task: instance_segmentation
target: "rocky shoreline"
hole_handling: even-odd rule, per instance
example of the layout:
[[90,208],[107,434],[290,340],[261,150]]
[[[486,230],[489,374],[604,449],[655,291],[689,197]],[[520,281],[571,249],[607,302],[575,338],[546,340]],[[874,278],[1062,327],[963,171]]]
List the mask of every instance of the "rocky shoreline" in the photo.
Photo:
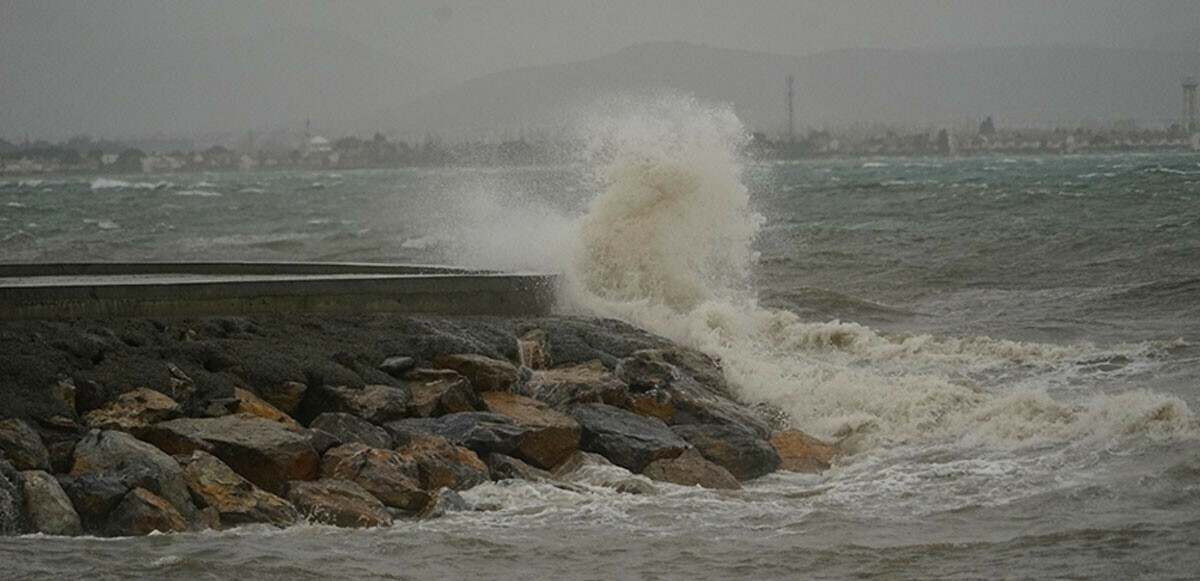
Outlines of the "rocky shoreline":
[[656,482],[730,490],[777,470],[816,472],[828,468],[835,449],[792,428],[779,410],[740,403],[714,359],[617,321],[571,317],[520,318],[291,315],[276,317],[0,322],[0,523],[0,534],[121,536],[226,528],[258,522],[283,527],[305,521],[348,527],[387,526],[397,519],[434,518],[449,512],[495,508],[472,505],[456,493],[492,480],[532,480],[574,490],[573,475],[596,464],[616,464],[633,475],[607,484],[629,494],[654,494]]

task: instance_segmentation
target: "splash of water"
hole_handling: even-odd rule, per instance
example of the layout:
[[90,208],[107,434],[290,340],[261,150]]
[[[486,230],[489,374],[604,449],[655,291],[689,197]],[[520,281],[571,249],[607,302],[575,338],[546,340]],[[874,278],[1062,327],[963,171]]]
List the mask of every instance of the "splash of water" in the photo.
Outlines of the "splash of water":
[[1200,431],[1186,403],[1177,398],[1146,392],[1100,395],[1072,403],[1055,400],[1035,387],[1015,385],[999,393],[963,380],[968,372],[1018,365],[1051,368],[1099,357],[1136,356],[1154,347],[1146,344],[1111,346],[1035,344],[978,337],[954,338],[884,334],[853,322],[806,322],[790,312],[759,308],[746,283],[753,263],[752,243],[763,219],[752,211],[738,153],[746,134],[732,110],[672,96],[639,103],[627,102],[589,121],[591,162],[602,190],[575,226],[575,240],[567,270],[567,304],[589,313],[620,318],[720,358],[727,375],[745,399],[773,403],[789,411],[798,427],[843,441],[849,450],[950,438],[982,445],[1011,445],[1048,439],[1109,438],[1135,433],[1155,437],[1194,436]]

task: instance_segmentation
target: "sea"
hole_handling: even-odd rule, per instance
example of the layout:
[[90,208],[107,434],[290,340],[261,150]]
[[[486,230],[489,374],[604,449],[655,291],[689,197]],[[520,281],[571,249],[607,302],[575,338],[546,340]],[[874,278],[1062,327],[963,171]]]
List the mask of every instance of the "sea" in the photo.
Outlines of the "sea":
[[0,539],[0,579],[892,579],[1200,579],[1200,187],[1200,153],[834,158],[788,161],[758,160],[735,113],[719,106],[677,100],[586,119],[588,145],[573,163],[551,166],[335,170],[269,170],[223,173],[0,177],[0,260],[13,261],[257,260],[431,263],[563,274],[563,313],[619,318],[716,356],[742,399],[782,407],[794,426],[840,446],[843,455],[822,475],[776,472],[730,492],[655,483],[657,494],[627,496],[602,485],[625,474],[618,468],[592,468],[576,492],[522,481],[485,484],[463,493],[467,500],[500,508],[363,531],[308,525],[279,530],[257,525],[225,531],[110,539],[31,536]]

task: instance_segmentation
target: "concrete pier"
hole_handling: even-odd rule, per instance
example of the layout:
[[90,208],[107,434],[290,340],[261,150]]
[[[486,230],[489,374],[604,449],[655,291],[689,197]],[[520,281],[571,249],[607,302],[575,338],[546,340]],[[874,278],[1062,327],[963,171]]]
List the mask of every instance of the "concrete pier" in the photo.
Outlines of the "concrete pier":
[[393,312],[402,313],[526,315],[546,314],[553,308],[557,277],[534,273],[502,273],[440,266],[354,263],[170,262],[144,262],[140,263],[0,264],[0,319],[55,319],[158,316],[234,315],[307,312],[324,313]]

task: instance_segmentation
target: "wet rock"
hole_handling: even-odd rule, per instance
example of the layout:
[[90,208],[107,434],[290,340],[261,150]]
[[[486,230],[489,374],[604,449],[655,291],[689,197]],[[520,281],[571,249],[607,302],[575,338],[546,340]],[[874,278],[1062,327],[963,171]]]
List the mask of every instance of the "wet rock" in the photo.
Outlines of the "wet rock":
[[405,417],[411,396],[407,389],[385,385],[367,385],[361,388],[345,386],[323,386],[314,393],[310,392],[306,403],[307,409],[315,410],[314,416],[322,412],[338,412],[354,414],[373,424],[380,424]]
[[673,425],[688,424],[724,424],[743,427],[752,430],[761,438],[768,439],[773,430],[756,412],[732,399],[730,390],[715,362],[696,352],[680,348],[640,350],[617,364],[616,375],[628,383],[633,394],[645,394],[653,396],[652,402],[643,397],[636,399],[642,411],[652,411],[657,418],[670,409],[675,410],[666,423]]
[[578,403],[604,403],[610,405],[622,405],[628,394],[627,386],[598,362],[591,362],[570,367],[536,371],[532,373],[525,390],[532,397],[557,408],[561,408]]
[[396,450],[404,459],[417,464],[419,481],[422,489],[429,490],[445,487],[457,490],[464,490],[488,481],[490,477],[487,467],[473,451],[450,443],[445,438],[422,432],[402,422],[394,422],[387,425],[397,443]]
[[552,474],[548,471],[537,468],[511,456],[495,453],[486,453],[480,457],[488,467],[492,480],[516,479],[534,481],[554,480]]
[[282,423],[289,426],[299,428],[299,424],[287,414],[246,389],[235,387],[233,392],[238,404],[233,413],[245,413]]
[[129,491],[111,513],[107,529],[108,534],[118,536],[143,536],[155,531],[164,532],[184,532],[187,528],[186,520],[169,501],[143,488],[134,488]]
[[358,442],[374,448],[391,448],[393,444],[391,437],[385,429],[370,423],[356,416],[346,413],[333,412],[320,414],[310,424],[311,428],[322,430],[331,434],[344,443]]
[[202,451],[195,451],[184,464],[184,472],[190,492],[203,505],[216,511],[221,525],[228,526],[250,523],[267,523],[282,527],[292,524],[300,519],[300,515],[291,504],[282,498],[258,488],[235,472],[231,468],[214,456]]
[[138,388],[119,395],[99,408],[88,412],[83,419],[90,427],[106,430],[116,430],[137,433],[156,423],[179,417],[181,409],[177,402],[169,396],[148,388]]
[[712,489],[740,489],[741,485],[735,477],[726,469],[713,463],[706,459],[695,449],[689,449],[676,458],[660,460],[651,463],[643,470],[642,474],[654,480],[672,483],[685,486],[699,486]]
[[66,378],[58,381],[51,385],[50,390],[52,397],[64,407],[68,409],[73,413],[77,413],[77,388],[74,382],[71,378]]
[[76,442],[73,440],[63,440],[50,444],[47,448],[50,462],[51,472],[58,474],[70,472],[72,466],[74,461],[74,449]]
[[19,534],[26,529],[24,516],[25,512],[24,507],[23,478],[10,462],[0,456],[0,536],[7,536]]
[[293,415],[299,411],[301,403],[307,391],[307,386],[301,382],[293,381],[285,381],[271,385],[261,391],[261,398],[268,403],[286,414]]
[[608,459],[599,454],[577,450],[551,471],[553,476],[560,478],[571,476],[581,470],[591,467],[598,467],[615,466]]
[[510,454],[516,450],[527,430],[520,425],[505,416],[490,412],[464,412],[444,416],[431,420],[406,420],[419,429],[424,429],[437,436],[445,438],[454,445],[466,447],[478,453],[495,452]]
[[246,413],[215,418],[178,419],[156,424],[145,435],[146,440],[168,453],[189,455],[196,450],[208,452],[219,458],[240,475],[266,491],[274,493],[285,493],[289,480],[311,480],[317,476],[318,457],[309,440],[300,430]]
[[359,485],[349,481],[333,479],[321,479],[314,481],[299,481],[291,483],[288,490],[288,498],[306,517],[313,521],[340,527],[361,528],[392,525],[392,518],[383,503]]
[[639,478],[629,478],[608,484],[609,486],[618,492],[626,494],[643,495],[651,495],[657,492],[653,485]]
[[330,449],[344,443],[340,438],[324,430],[317,428],[311,428],[300,431],[306,437],[316,453],[320,456]]
[[461,512],[468,511],[472,509],[471,505],[460,495],[455,491],[445,488],[441,488],[436,491],[429,500],[427,504],[421,509],[417,516],[418,520],[425,520],[435,518],[439,518],[453,512]]
[[64,487],[66,493],[79,515],[86,521],[96,521],[108,515],[124,497],[130,488],[116,478],[99,473],[89,472],[76,477],[69,477],[65,479],[67,483]]
[[518,350],[520,364],[533,370],[548,369],[552,366],[552,361],[549,337],[545,331],[540,329],[533,329],[518,338]]
[[359,443],[350,443],[330,450],[322,460],[321,477],[351,481],[361,486],[388,506],[409,510],[420,510],[429,500],[429,493],[420,488],[418,465],[395,451],[370,447]]
[[26,517],[33,531],[51,535],[74,536],[82,533],[82,527],[79,515],[74,508],[71,501],[54,476],[42,470],[32,470],[23,472]]
[[475,354],[445,354],[434,356],[433,363],[438,367],[456,371],[465,377],[477,391],[507,391],[519,378],[517,368],[509,362]]
[[50,464],[48,451],[40,437],[29,424],[22,420],[14,418],[0,420],[0,451],[12,464],[16,470],[50,470]]
[[195,517],[196,509],[191,500],[181,466],[175,460],[158,448],[122,432],[93,430],[76,445],[72,476],[81,477],[89,473],[103,475],[114,478],[129,488],[143,488],[164,498],[173,506],[175,511],[190,520]]
[[415,361],[412,357],[402,356],[393,356],[385,359],[377,368],[387,374],[397,378],[401,377],[405,373],[415,367]]
[[779,455],[769,441],[762,439],[754,431],[738,426],[723,424],[691,424],[674,426],[672,430],[688,441],[708,460],[726,469],[739,480],[749,480],[771,473],[779,468],[781,461]]
[[407,373],[402,380],[411,393],[408,409],[408,415],[416,417],[435,417],[451,413],[485,410],[485,406],[478,393],[462,375],[452,370],[428,370],[420,369]]
[[582,426],[581,450],[598,453],[619,466],[639,474],[647,464],[656,460],[677,457],[688,447],[688,443],[674,433],[660,420],[639,415],[620,408],[604,404],[589,403],[573,405],[565,411]]
[[794,472],[813,473],[819,473],[829,469],[835,453],[834,447],[808,435],[799,430],[790,429],[779,432],[771,438],[771,442],[781,459],[780,469]]
[[664,390],[656,388],[642,393],[631,394],[627,406],[629,410],[644,416],[654,417],[668,423],[672,421],[677,411],[672,401],[669,393]]
[[569,416],[550,408],[547,404],[528,397],[502,392],[485,392],[483,396],[484,402],[492,412],[508,418],[523,428],[524,432],[517,442],[516,455],[540,468],[549,469],[557,465],[578,448],[582,430],[578,423]]
[[791,415],[781,407],[771,404],[763,402],[757,402],[748,407],[753,412],[768,425],[772,435],[776,434],[789,428],[792,421]]

